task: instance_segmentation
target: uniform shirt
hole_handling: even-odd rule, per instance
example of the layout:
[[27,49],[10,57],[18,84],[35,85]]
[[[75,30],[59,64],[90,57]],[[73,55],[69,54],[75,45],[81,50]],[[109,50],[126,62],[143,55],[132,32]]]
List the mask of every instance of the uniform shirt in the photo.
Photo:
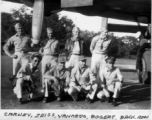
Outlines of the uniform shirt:
[[92,53],[99,54],[107,54],[107,49],[111,41],[112,40],[107,40],[105,41],[103,40],[108,38],[103,38],[100,40],[99,36],[97,36],[93,38],[90,46],[90,51],[91,49]]
[[80,54],[80,44],[78,40],[74,42],[74,46],[72,52],[74,54]]
[[95,81],[95,77],[91,71],[91,69],[87,66],[81,70],[79,69],[81,68],[77,67],[73,69],[72,68],[71,77],[71,81],[78,83],[80,85],[84,85],[90,83],[91,85],[91,82]]
[[66,49],[73,54],[78,54],[78,55],[83,53],[83,41],[79,40],[80,41],[77,40],[73,42],[72,40],[71,42],[71,38],[69,41],[69,38],[66,42],[65,49]]
[[27,52],[31,51],[31,46],[30,48],[31,44],[31,41],[29,37],[28,36],[24,36],[20,37],[16,34],[10,38],[4,46],[3,48],[5,52],[6,52],[10,53],[10,49],[9,51],[10,47],[15,46],[15,52],[19,52],[23,51]]
[[[50,69],[50,70],[46,72],[44,78],[50,78],[49,77],[49,75],[51,79],[52,76],[56,78],[60,81],[64,82],[66,83],[64,83],[66,87],[69,83],[69,79],[70,73],[66,70],[68,69],[63,69],[61,70],[57,67],[52,68],[54,69]],[[47,76],[48,77],[46,77],[46,76]]]
[[46,55],[58,55],[59,53],[59,42],[57,40],[53,39],[52,40],[48,40],[44,46],[43,49],[44,49],[43,54]]
[[111,71],[107,69],[109,68],[105,67],[107,68],[103,69],[100,73],[100,77],[102,82],[108,84],[111,82],[110,80],[118,78],[120,81],[121,83],[123,79],[123,77],[119,69],[119,68],[114,67]]

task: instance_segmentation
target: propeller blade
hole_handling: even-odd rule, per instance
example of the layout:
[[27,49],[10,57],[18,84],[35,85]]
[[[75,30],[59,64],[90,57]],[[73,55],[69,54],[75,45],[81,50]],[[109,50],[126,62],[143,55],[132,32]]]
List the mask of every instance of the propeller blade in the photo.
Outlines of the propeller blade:
[[33,9],[33,13],[32,26],[32,34],[33,40],[32,40],[34,44],[38,44],[39,42],[42,29],[43,20],[44,8],[44,0],[35,0]]

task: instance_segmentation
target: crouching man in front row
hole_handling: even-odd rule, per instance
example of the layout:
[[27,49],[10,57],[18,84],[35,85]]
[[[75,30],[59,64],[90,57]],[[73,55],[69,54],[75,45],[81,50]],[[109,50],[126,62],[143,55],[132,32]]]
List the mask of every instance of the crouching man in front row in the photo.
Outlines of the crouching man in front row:
[[36,83],[36,79],[37,81],[39,77],[37,76],[39,75],[38,70],[38,66],[42,58],[42,56],[38,53],[33,53],[35,54],[31,55],[31,63],[26,64],[23,66],[21,68],[18,72],[17,76],[16,85],[13,90],[14,90],[14,92],[17,96],[19,103],[22,104],[22,100],[24,89],[22,88],[26,88],[25,91],[26,89],[29,94],[29,99],[32,99],[33,94],[32,92],[32,88],[34,84],[35,81]]
[[54,93],[57,98],[57,101],[61,101],[63,98],[65,93],[67,93],[69,85],[70,75],[70,73],[66,70],[65,66],[65,62],[66,62],[64,58],[63,57],[59,57],[58,60],[58,64],[44,74],[44,98],[43,102],[46,102],[44,103],[48,102],[49,94],[50,90],[52,89]]
[[[114,67],[115,59],[114,57],[109,57],[105,60],[106,62],[106,68],[101,71],[100,72],[101,85],[102,89],[97,95],[98,98],[101,99],[102,103],[104,100],[104,98],[108,98],[108,102],[112,102],[112,105],[115,106],[117,105],[117,101],[116,101],[119,96],[121,90],[123,77],[119,69],[119,68]],[[113,92],[113,96],[112,95]],[[113,97],[113,101],[112,100]]]
[[79,63],[78,67],[76,67],[72,70],[71,74],[70,87],[68,90],[69,95],[71,95],[74,101],[77,101],[78,97],[78,94],[81,94],[86,93],[86,100],[90,103],[92,103],[94,99],[98,86],[96,83],[96,79],[92,72],[91,73],[91,69],[86,65],[86,58],[84,56],[80,56],[79,59]]

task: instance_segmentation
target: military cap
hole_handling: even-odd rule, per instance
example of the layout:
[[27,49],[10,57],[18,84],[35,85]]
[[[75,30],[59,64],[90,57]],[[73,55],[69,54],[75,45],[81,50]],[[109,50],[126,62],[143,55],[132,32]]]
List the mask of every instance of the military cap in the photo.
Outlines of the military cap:
[[109,63],[114,63],[116,60],[116,58],[112,56],[109,56],[109,57],[105,59],[106,63],[108,62]]
[[67,61],[62,57],[59,57],[58,60],[59,63],[63,63]]
[[33,53],[31,56],[31,59],[34,59],[34,57],[38,57],[40,60],[41,62],[42,56],[40,53],[36,52],[37,53]]
[[79,61],[83,61],[87,59],[86,57],[82,55],[82,56],[79,57]]

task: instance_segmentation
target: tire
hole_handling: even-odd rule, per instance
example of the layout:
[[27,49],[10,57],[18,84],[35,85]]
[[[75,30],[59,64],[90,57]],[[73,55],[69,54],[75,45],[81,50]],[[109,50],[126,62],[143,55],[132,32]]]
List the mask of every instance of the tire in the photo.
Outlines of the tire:
[[144,65],[146,65],[144,59],[141,58],[142,68],[142,70],[137,70],[138,77],[139,81],[139,83],[144,83],[143,78],[145,75],[146,74],[145,71],[146,67],[145,69],[146,66]]

